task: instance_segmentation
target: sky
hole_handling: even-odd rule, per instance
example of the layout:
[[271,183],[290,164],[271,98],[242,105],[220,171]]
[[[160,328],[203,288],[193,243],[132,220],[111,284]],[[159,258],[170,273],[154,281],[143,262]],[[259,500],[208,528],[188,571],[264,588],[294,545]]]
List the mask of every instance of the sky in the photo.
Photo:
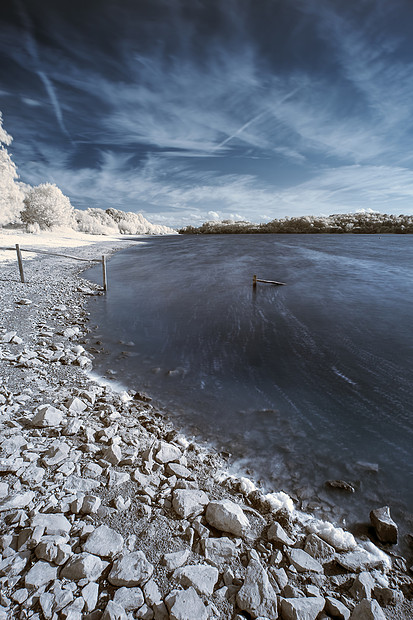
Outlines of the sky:
[[245,219],[256,223],[284,217],[354,212],[360,210],[413,215],[413,1],[407,0],[2,0],[0,8],[0,105],[5,130],[15,138],[8,149],[23,182],[35,185],[45,182],[55,183],[78,209],[111,207],[142,213],[153,223],[180,226],[215,219]]

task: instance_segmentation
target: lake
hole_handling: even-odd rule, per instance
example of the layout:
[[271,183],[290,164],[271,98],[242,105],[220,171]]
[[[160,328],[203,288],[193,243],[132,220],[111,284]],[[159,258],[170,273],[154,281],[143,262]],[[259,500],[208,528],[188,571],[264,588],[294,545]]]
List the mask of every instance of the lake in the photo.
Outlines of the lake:
[[[408,525],[413,505],[413,429],[412,424],[413,392],[413,238],[408,235],[267,235],[148,236],[141,244],[115,254],[108,263],[108,294],[91,301],[92,320],[98,327],[92,338],[101,340],[107,352],[96,357],[93,368],[103,376],[109,368],[125,387],[146,392],[184,426],[233,455],[238,466],[251,471],[270,488],[303,496],[303,489],[311,489],[333,517],[339,514],[348,521],[367,521],[370,509],[389,503],[394,518]],[[355,485],[355,494],[327,487],[325,483],[338,478]],[[259,283],[254,291],[252,277],[286,282],[286,287]],[[100,283],[101,272],[96,267],[86,273],[89,278]]]

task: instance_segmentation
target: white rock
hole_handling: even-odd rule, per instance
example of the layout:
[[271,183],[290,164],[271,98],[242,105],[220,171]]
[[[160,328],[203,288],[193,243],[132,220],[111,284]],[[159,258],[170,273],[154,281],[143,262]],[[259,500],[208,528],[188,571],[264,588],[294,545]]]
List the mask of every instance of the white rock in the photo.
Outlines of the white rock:
[[281,608],[283,620],[316,620],[317,616],[323,609],[325,605],[325,600],[321,597],[311,597],[309,598],[291,598],[287,599],[285,598],[281,600]]
[[158,462],[162,464],[169,463],[174,461],[178,461],[182,455],[181,451],[178,447],[166,442],[161,441],[155,454],[155,458]]
[[122,550],[124,543],[123,537],[117,532],[111,528],[105,525],[101,525],[90,534],[83,546],[83,551],[102,557],[113,557]]
[[101,504],[101,500],[100,497],[93,495],[86,495],[83,500],[82,505],[79,511],[85,514],[96,514]]
[[79,492],[88,493],[92,491],[97,487],[102,486],[100,482],[96,480],[86,478],[82,478],[78,476],[74,475],[70,475],[66,480],[63,486],[64,490],[70,492],[75,493]]
[[10,331],[3,335],[0,339],[0,341],[4,343],[8,343],[12,342],[17,333],[16,331]]
[[289,546],[293,546],[294,542],[288,535],[279,523],[275,522],[270,526],[267,535],[268,540],[272,542],[277,542]]
[[72,397],[65,403],[65,407],[73,414],[80,414],[84,412],[87,408],[87,406],[80,398],[76,397]]
[[369,572],[364,571],[357,575],[351,587],[350,592],[356,600],[360,600],[365,598],[370,600],[375,584],[374,580]]
[[337,555],[336,562],[351,572],[355,572],[368,571],[374,568],[380,567],[386,570],[391,569],[391,562],[389,557],[370,542],[363,542],[363,546],[359,545],[354,551],[341,555]]
[[95,608],[97,603],[99,590],[99,585],[95,582],[91,582],[84,586],[81,591],[82,595],[85,602],[85,607],[87,612],[92,612]]
[[67,588],[69,586],[63,587],[61,581],[56,581],[52,586],[49,591],[54,597],[54,611],[57,613],[68,605],[72,602],[74,598],[72,590]]
[[338,620],[348,620],[350,616],[350,610],[340,601],[334,598],[330,597],[326,597],[326,601],[325,610],[329,615]]
[[31,485],[35,485],[40,483],[44,477],[45,473],[46,473],[44,467],[39,467],[34,464],[32,464],[24,470],[20,477],[21,481],[27,484]]
[[70,451],[70,447],[67,443],[63,442],[55,441],[51,446],[45,455],[42,460],[46,465],[51,466],[56,465],[67,459]]
[[152,575],[153,571],[153,566],[147,560],[144,553],[141,551],[136,551],[131,553],[126,553],[116,560],[114,562],[108,577],[108,581],[113,585],[118,586],[125,586],[129,587],[134,586],[138,586],[148,581]]
[[112,601],[109,601],[102,615],[101,616],[100,620],[127,620],[127,615],[124,608]]
[[63,419],[63,414],[60,410],[49,404],[46,404],[39,407],[35,415],[32,420],[32,425],[39,428],[48,427],[54,427],[58,426],[62,423]]
[[43,592],[39,598],[39,602],[43,615],[46,620],[51,620],[53,616],[54,597],[51,593]]
[[371,511],[370,514],[370,519],[379,540],[384,543],[396,544],[398,539],[398,529],[397,525],[390,516],[390,507],[385,506]]
[[174,591],[169,595],[165,601],[168,607],[170,615],[170,620],[208,620],[208,613],[202,600],[192,586],[186,590]]
[[355,607],[350,617],[350,620],[386,620],[386,617],[379,604],[377,601],[364,599]]
[[57,567],[53,566],[47,562],[43,561],[37,561],[31,568],[25,577],[25,587],[31,589],[29,588],[37,589],[48,584],[53,581],[57,579]]
[[116,590],[113,600],[113,602],[119,605],[126,611],[133,611],[139,609],[144,603],[144,597],[141,588],[136,586],[134,587],[122,587]]
[[228,532],[233,534],[236,536],[241,536],[247,533],[250,528],[249,522],[242,510],[240,506],[229,500],[225,499],[223,500],[210,502],[207,507],[205,518],[209,524],[220,531]]
[[233,541],[226,537],[219,538],[213,538],[203,539],[201,542],[201,546],[206,560],[214,565],[219,567],[224,564],[231,562],[231,560],[237,557],[238,551],[236,546]]
[[25,551],[23,552],[13,553],[9,556],[4,558],[0,563],[0,576],[6,576],[10,578],[16,577],[22,573],[26,567],[30,556],[30,551]]
[[272,618],[278,618],[277,611],[277,598],[276,593],[269,580],[267,573],[260,563],[254,559],[249,562],[243,586],[239,591],[236,598],[237,604],[240,609],[247,612],[254,618],[261,616]]
[[175,511],[180,517],[185,518],[198,516],[204,511],[205,507],[209,502],[209,499],[205,492],[197,489],[176,489],[173,493],[173,497],[172,504]]
[[122,459],[122,454],[121,450],[119,446],[115,444],[113,444],[107,448],[103,455],[103,459],[112,464],[113,465],[117,465]]
[[192,478],[192,474],[190,470],[182,464],[178,463],[168,463],[166,470],[169,476],[175,476],[180,479],[188,479]]
[[185,549],[180,551],[164,554],[163,559],[163,563],[166,567],[168,571],[170,571],[183,566],[189,557],[190,553],[189,549]]
[[305,551],[321,563],[325,563],[331,561],[335,556],[336,552],[334,548],[325,541],[320,538],[317,534],[311,534],[307,537],[304,549]]
[[31,491],[26,492],[13,494],[8,496],[0,501],[0,512],[24,508],[28,506],[35,496],[35,492]]
[[60,565],[63,565],[69,558],[72,554],[71,546],[67,544],[67,538],[60,536],[44,536],[35,549],[35,554],[37,558]]
[[302,549],[290,549],[288,552],[288,556],[291,562],[298,572],[307,572],[307,571],[319,573],[323,573],[324,569],[320,563]]
[[8,496],[9,492],[9,487],[8,483],[2,482],[0,484],[0,499],[3,499]]
[[158,586],[154,580],[150,579],[143,587],[143,591],[146,603],[153,608],[153,605],[160,604],[162,600],[162,596]]
[[126,472],[120,472],[113,470],[112,469],[109,473],[109,482],[108,480],[109,487],[116,486],[118,486],[127,482],[130,480],[130,474]]
[[173,575],[173,578],[184,587],[189,586],[193,586],[199,594],[208,595],[212,595],[214,587],[217,582],[219,573],[216,567],[204,565],[190,565],[176,569]]
[[72,525],[63,514],[53,513],[39,513],[33,517],[31,521],[31,525],[33,528],[38,527],[42,527],[47,535],[56,536],[63,536],[70,532]]
[[60,573],[60,577],[77,581],[82,579],[86,579],[90,581],[94,581],[98,579],[107,565],[107,563],[102,561],[100,557],[84,552],[79,554],[74,554],[63,567]]

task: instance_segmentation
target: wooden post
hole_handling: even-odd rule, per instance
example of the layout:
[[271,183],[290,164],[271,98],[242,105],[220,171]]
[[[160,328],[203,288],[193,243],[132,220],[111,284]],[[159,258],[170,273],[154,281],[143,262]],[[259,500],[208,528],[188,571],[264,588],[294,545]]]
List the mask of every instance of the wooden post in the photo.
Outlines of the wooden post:
[[19,268],[21,280],[22,283],[26,283],[25,282],[23,267],[22,257],[19,244],[16,244],[16,249],[17,257]]
[[107,289],[107,283],[106,264],[106,260],[105,256],[102,255],[102,263],[103,281],[103,289],[106,293]]
[[253,288],[256,288],[257,284],[257,276],[255,275],[253,275]]

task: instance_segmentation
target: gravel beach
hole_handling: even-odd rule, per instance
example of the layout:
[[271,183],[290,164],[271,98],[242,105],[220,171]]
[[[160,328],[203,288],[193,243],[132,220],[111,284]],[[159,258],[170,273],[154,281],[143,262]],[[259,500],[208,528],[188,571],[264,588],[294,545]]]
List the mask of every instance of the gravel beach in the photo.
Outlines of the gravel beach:
[[[292,499],[279,490],[263,491],[250,479],[230,475],[225,455],[199,444],[177,431],[170,420],[153,406],[148,396],[134,392],[117,392],[93,378],[93,351],[88,350],[89,317],[84,305],[90,296],[103,294],[101,288],[83,280],[80,272],[89,265],[66,258],[42,255],[24,262],[26,282],[21,284],[15,256],[0,264],[0,519],[0,619],[115,619],[138,618],[145,620],[257,619],[312,620],[326,618],[369,620],[413,618],[413,580],[405,561],[391,552],[398,531],[386,509],[372,516],[375,534],[357,539],[349,532],[297,510]],[[98,258],[140,241],[136,238],[113,239],[53,250],[83,258]]]

